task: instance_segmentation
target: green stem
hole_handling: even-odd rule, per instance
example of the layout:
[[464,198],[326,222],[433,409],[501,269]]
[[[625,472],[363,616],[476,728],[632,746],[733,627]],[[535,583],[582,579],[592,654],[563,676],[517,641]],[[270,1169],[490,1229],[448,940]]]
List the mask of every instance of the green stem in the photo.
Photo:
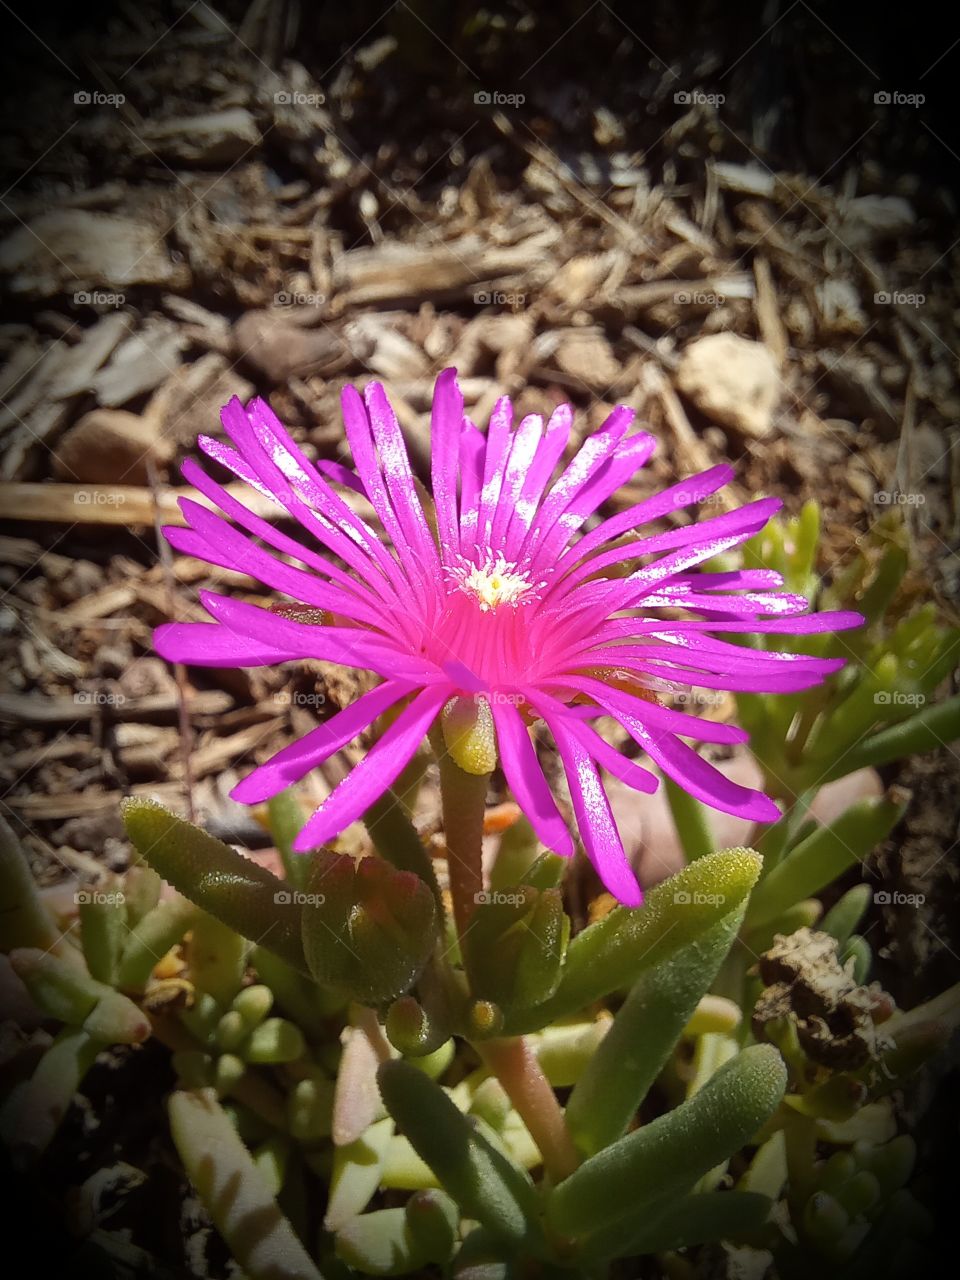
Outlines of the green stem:
[[[553,1089],[541,1070],[535,1054],[522,1036],[486,1041],[473,1045],[487,1066],[497,1077],[541,1152],[547,1172],[557,1183],[577,1168],[578,1156]],[[482,867],[483,822],[489,774],[468,774],[444,750],[437,750],[450,889],[457,930],[462,943],[483,890]]]
[[486,1065],[497,1078],[543,1156],[544,1166],[555,1185],[569,1176],[578,1166],[579,1158],[554,1091],[541,1069],[534,1053],[523,1036],[476,1042],[474,1047]]
[[680,843],[687,862],[691,862],[714,851],[715,843],[707,822],[705,810],[701,803],[668,777],[663,777],[665,793]]
[[461,769],[449,755],[441,751],[438,756],[444,829],[450,890],[458,935],[462,941],[483,889],[482,870],[482,841],[485,804],[489,775],[470,774]]

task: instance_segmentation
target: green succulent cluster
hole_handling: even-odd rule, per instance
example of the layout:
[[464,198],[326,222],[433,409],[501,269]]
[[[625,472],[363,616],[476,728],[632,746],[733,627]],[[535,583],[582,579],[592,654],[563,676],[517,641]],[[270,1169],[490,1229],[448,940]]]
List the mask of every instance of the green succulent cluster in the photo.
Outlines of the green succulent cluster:
[[[5,947],[13,969],[56,1033],[41,1057],[23,1055],[0,1118],[4,1139],[22,1165],[41,1157],[100,1050],[154,1036],[170,1049],[179,1084],[168,1100],[170,1131],[185,1171],[244,1274],[254,1279],[436,1274],[464,1280],[604,1276],[617,1261],[657,1255],[669,1275],[688,1275],[686,1250],[717,1241],[771,1258],[785,1280],[811,1273],[850,1280],[920,1268],[927,1216],[910,1190],[914,1142],[899,1132],[891,1095],[944,1044],[958,1021],[956,990],[904,1013],[875,982],[863,922],[874,891],[868,880],[837,896],[833,886],[893,833],[906,808],[898,793],[858,800],[827,826],[809,817],[819,787],[855,768],[886,763],[958,736],[960,701],[928,701],[956,660],[959,637],[925,609],[903,614],[896,589],[905,564],[895,530],[881,532],[821,603],[861,608],[870,625],[842,642],[860,657],[821,688],[797,698],[739,697],[739,713],[785,815],[743,848],[716,850],[701,806],[672,786],[667,792],[687,864],[634,910],[613,906],[576,931],[561,895],[562,860],[540,852],[523,820],[506,832],[488,884],[457,928],[427,850],[404,805],[380,803],[367,819],[376,852],[360,861],[326,849],[294,857],[289,848],[305,817],[294,795],[277,796],[265,813],[285,870],[278,876],[148,799],[126,800],[123,819],[140,861],[79,903],[79,929],[64,933],[38,893],[10,829],[0,831]],[[746,555],[784,573],[789,587],[817,598],[818,515],[810,506],[796,520],[772,526]],[[477,837],[486,787],[447,759],[441,772],[446,816],[459,797]],[[789,642],[828,655],[840,640],[817,636]]]

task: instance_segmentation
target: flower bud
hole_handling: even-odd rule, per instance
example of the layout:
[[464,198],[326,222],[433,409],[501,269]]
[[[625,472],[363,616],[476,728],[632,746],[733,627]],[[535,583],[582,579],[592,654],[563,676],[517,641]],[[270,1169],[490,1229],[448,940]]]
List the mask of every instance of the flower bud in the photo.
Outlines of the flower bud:
[[436,908],[432,890],[415,873],[399,871],[377,856],[364,857],[357,865],[351,857],[320,851],[314,855],[308,903],[303,910],[303,944],[309,967],[316,981],[363,1003],[377,1005],[399,997],[413,984],[429,958],[436,940]]
[[441,726],[444,743],[450,755],[459,767],[469,774],[481,776],[492,772],[497,762],[496,737],[492,712],[488,701],[484,697],[463,695],[451,699],[444,708],[441,715]]

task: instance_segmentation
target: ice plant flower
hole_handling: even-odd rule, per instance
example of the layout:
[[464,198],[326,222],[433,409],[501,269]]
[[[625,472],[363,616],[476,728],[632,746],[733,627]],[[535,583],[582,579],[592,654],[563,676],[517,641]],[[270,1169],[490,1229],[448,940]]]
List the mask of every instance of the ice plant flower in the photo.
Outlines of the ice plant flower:
[[[843,661],[746,648],[721,637],[753,632],[804,635],[859,625],[856,612],[805,614],[807,600],[783,591],[780,575],[766,570],[704,571],[697,566],[756,535],[782,503],[772,498],[641,537],[638,528],[710,497],[732,478],[732,467],[720,465],[659,492],[582,532],[585,523],[651,457],[656,441],[644,431],[630,431],[634,412],[618,406],[564,467],[573,410],[561,404],[546,424],[535,414],[514,425],[510,399],[498,400],[485,434],[467,419],[453,369],[437,380],[432,413],[432,506],[421,502],[397,419],[380,384],[342,391],[343,416],[356,471],[332,462],[311,463],[263,400],[231,401],[221,412],[228,443],[201,436],[201,450],[286,513],[308,537],[301,542],[253,512],[191,460],[183,475],[229,519],[188,498],[180,501],[188,527],[164,530],[174,548],[218,566],[248,574],[298,604],[271,610],[208,591],[200,596],[212,622],[166,624],[156,631],[156,649],[170,661],[210,667],[258,666],[311,657],[374,672],[379,684],[252,771],[231,793],[241,803],[259,803],[300,779],[390,711],[390,726],[309,820],[294,844],[300,852],[316,848],[357,819],[391,786],[451,699],[471,699],[492,720],[503,775],[544,845],[564,856],[575,848],[530,740],[529,723],[542,720],[558,748],[584,847],[609,891],[629,906],[642,901],[601,781],[601,768],[643,793],[656,790],[657,776],[607,743],[591,722],[612,716],[659,769],[708,806],[754,820],[775,821],[779,811],[767,796],[729,780],[683,739],[729,744],[745,741],[744,731],[665,706],[657,693],[693,687],[784,694],[817,685]],[[369,499],[382,531],[361,518],[341,494],[346,485]]]

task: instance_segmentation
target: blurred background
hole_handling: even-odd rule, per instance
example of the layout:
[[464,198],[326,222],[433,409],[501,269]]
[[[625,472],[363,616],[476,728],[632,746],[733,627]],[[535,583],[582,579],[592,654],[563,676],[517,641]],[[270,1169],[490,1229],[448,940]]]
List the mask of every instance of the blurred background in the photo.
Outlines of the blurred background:
[[[319,662],[281,670],[174,673],[150,652],[151,629],[166,619],[201,617],[195,591],[214,582],[256,592],[253,580],[165,554],[156,526],[177,516],[179,466],[230,396],[264,395],[312,456],[346,460],[337,399],[343,382],[384,381],[423,475],[433,377],[448,364],[458,367],[471,418],[483,424],[498,394],[511,393],[521,414],[574,403],[579,441],[618,403],[628,403],[661,442],[652,464],[616,501],[626,506],[661,485],[728,459],[738,468],[730,502],[773,492],[794,512],[810,497],[824,506],[824,573],[839,574],[878,519],[910,542],[914,563],[903,590],[956,618],[960,584],[958,293],[960,152],[954,120],[960,41],[932,9],[813,3],[508,3],[477,6],[431,0],[348,6],[280,0],[121,1],[64,8],[5,4],[0,276],[5,293],[0,352],[0,810],[23,834],[44,884],[127,864],[116,799],[133,790],[155,795],[229,838],[262,845],[265,833],[226,793],[244,771],[355,695],[357,685]],[[949,746],[892,776],[915,797],[884,870],[907,893],[923,883],[928,909],[876,917],[889,942],[887,986],[907,1006],[957,980],[957,755]],[[651,820],[635,827],[638,859],[665,836]],[[320,798],[349,766],[341,760],[312,782]]]

